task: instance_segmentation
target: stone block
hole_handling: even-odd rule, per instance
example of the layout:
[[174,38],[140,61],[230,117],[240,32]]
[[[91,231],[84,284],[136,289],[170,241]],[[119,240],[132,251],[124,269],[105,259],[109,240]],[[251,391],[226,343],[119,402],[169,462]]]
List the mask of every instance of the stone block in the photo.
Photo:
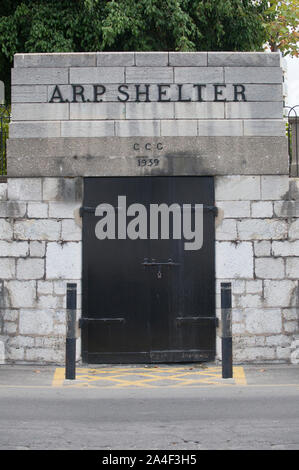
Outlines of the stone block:
[[46,121],[39,122],[37,121],[32,121],[28,122],[11,122],[9,132],[10,138],[43,138],[60,137],[60,122]]
[[247,347],[240,350],[235,351],[234,358],[235,361],[242,362],[250,362],[254,361],[259,362],[263,362],[266,360],[274,360],[276,356],[275,354],[275,350],[274,348],[258,347]]
[[290,359],[291,352],[290,348],[286,347],[278,347],[276,351],[277,357],[277,359],[281,359],[288,360]]
[[61,121],[61,137],[97,137],[114,136],[114,121]]
[[99,67],[107,66],[110,67],[115,66],[120,67],[127,66],[131,66],[135,65],[135,56],[134,52],[98,52],[97,55],[96,59],[97,61],[96,65]]
[[115,121],[115,132],[116,136],[124,137],[137,136],[160,136],[160,120],[125,120],[123,121]]
[[[192,119],[196,118],[203,119],[224,119],[224,103],[202,102],[194,102],[190,103],[174,103],[175,117],[177,119]],[[198,132],[200,132],[200,120],[198,123]]]
[[53,333],[53,318],[51,313],[44,310],[33,310],[21,309],[20,311],[19,328],[20,334],[31,335],[45,335]]
[[197,120],[181,120],[175,119],[177,120],[161,120],[161,136],[197,136]]
[[208,52],[208,66],[219,66],[234,67],[238,66],[249,67],[261,67],[269,66],[271,67],[280,66],[280,53],[250,52]]
[[238,307],[241,308],[261,308],[262,306],[262,299],[260,294],[249,294],[240,296],[238,302]]
[[19,335],[15,337],[9,339],[9,347],[13,347],[17,348],[24,347],[33,347],[34,345],[34,338],[28,336]]
[[8,199],[11,201],[40,201],[42,196],[42,187],[40,178],[8,178]]
[[48,205],[47,203],[37,202],[29,202],[27,208],[27,212],[28,218],[44,218],[44,219],[48,217]]
[[125,103],[100,103],[100,105],[96,106],[92,103],[70,103],[70,120],[104,120],[125,119]]
[[287,278],[296,279],[298,279],[299,277],[299,257],[293,258],[287,258],[286,261],[286,274]]
[[30,249],[30,256],[33,257],[44,257],[45,255],[45,250],[46,246],[45,242],[36,241],[32,241],[29,243]]
[[11,87],[11,103],[24,103],[29,102],[27,103],[39,102],[44,103],[48,101],[47,90],[47,85],[25,85],[19,86],[21,85],[16,85]]
[[43,201],[60,201],[73,202],[77,201],[79,204],[82,200],[83,194],[83,179],[79,177],[80,178],[43,178]]
[[[213,119],[205,121],[203,120],[198,120],[198,135],[203,136],[243,136],[243,124],[241,120],[231,120],[227,121],[223,120],[211,120]],[[218,111],[219,114],[219,108]]]
[[290,241],[284,240],[286,241],[273,241],[272,246],[272,251],[274,256],[299,256],[299,240],[294,241]]
[[236,225],[236,221],[232,219],[223,219],[222,223],[216,227],[216,240],[236,240],[238,236],[237,233]]
[[[298,320],[299,318],[299,311],[298,307],[293,307],[289,308],[283,309],[283,318],[286,320]],[[298,345],[299,347],[299,344]]]
[[52,218],[58,218],[73,219],[74,217],[74,213],[75,209],[79,207],[78,202],[66,201],[60,201],[54,202],[50,201],[49,204],[49,217]]
[[252,244],[248,242],[241,243],[225,242],[216,242],[216,278],[253,278],[253,253]]
[[250,217],[250,202],[248,201],[217,201],[216,204],[218,208],[218,210],[222,213],[224,218],[245,218]]
[[246,313],[245,325],[247,333],[256,334],[267,334],[282,333],[282,317],[280,309],[248,309]]
[[[125,83],[159,83],[168,84],[173,83],[173,67],[154,67],[148,66],[150,67],[126,67],[126,76]],[[119,81],[123,83],[123,80]]]
[[283,280],[272,281],[268,280],[264,280],[264,293],[265,305],[269,307],[291,307],[296,301],[296,292],[297,286],[295,282],[293,281],[283,279]]
[[256,84],[260,83],[271,84],[278,84],[282,83],[282,71],[280,67],[248,67],[245,66],[241,67],[224,67],[225,75],[225,83],[239,83],[243,84],[250,83]]
[[67,52],[65,53],[37,53],[15,54],[14,57],[14,67],[59,67],[82,67],[86,66],[91,67],[96,65],[96,61],[97,53],[93,52],[87,52],[73,53]]
[[168,64],[168,52],[135,52],[135,62],[136,66],[156,67],[159,66],[167,66]]
[[218,201],[249,200],[256,200],[260,199],[260,176],[243,176],[235,175],[233,176],[222,176],[216,177],[215,194],[215,200]]
[[36,281],[25,281],[14,280],[7,282],[7,288],[9,301],[12,308],[30,308],[35,306],[36,300]]
[[0,201],[6,201],[7,199],[7,183],[1,183],[0,181]]
[[28,242],[18,241],[8,241],[0,240],[0,257],[24,257],[28,256],[29,250]]
[[224,72],[222,67],[174,67],[174,82],[179,84],[188,83],[201,83],[205,84],[212,83],[224,83]]
[[44,277],[45,271],[45,264],[43,259],[35,258],[29,258],[25,259],[18,259],[17,262],[17,278],[20,279],[24,279],[28,280],[35,279],[41,279]]
[[68,68],[61,68],[53,67],[49,68],[45,67],[36,67],[32,68],[30,67],[26,68],[18,67],[11,70],[11,79],[12,85],[35,85],[52,84],[56,85],[69,83],[68,78]]
[[[23,139],[8,139],[8,171],[11,176],[73,177],[78,176],[140,176],[140,169],[136,164],[136,160],[132,152],[136,137],[111,137],[85,139],[79,138]],[[284,137],[220,137],[189,137],[163,137],[163,148],[159,153],[164,162],[159,169],[155,170],[155,174],[174,176],[191,175],[197,174],[204,175],[238,175],[242,174],[251,175],[288,173],[288,163],[286,142]],[[148,137],[143,138],[139,137],[140,147],[148,142]],[[160,142],[160,137],[153,138],[152,145]],[[258,193],[250,199],[260,199]],[[155,154],[153,145],[151,155]],[[166,105],[175,103],[163,103]],[[126,103],[128,105],[137,103]]]
[[249,219],[245,220],[238,221],[238,231],[240,240],[264,240],[271,239],[275,240],[279,239],[283,239],[287,237],[287,225],[285,221],[272,219]]
[[69,120],[69,103],[13,103],[12,106],[12,121],[52,121]]
[[271,241],[267,241],[261,240],[263,241],[255,241],[254,244],[254,253],[256,257],[263,257],[270,256],[271,254]]
[[284,279],[284,260],[281,258],[272,258],[255,258],[255,274],[257,278],[268,279]]
[[244,120],[244,135],[253,136],[285,136],[286,132],[286,123],[281,120],[257,120],[251,119],[253,120]]
[[2,311],[3,319],[4,321],[15,322],[18,320],[18,310],[4,310]]
[[60,363],[64,362],[65,358],[65,354],[64,351],[60,350],[54,350],[51,348],[32,348],[26,350],[26,361],[37,363],[36,362],[56,363]]
[[297,219],[289,224],[289,239],[291,239],[295,240],[299,239],[299,219]]
[[289,198],[292,200],[299,200],[299,178],[293,177],[295,178],[289,178]]
[[58,297],[54,296],[52,294],[50,295],[39,295],[37,301],[37,308],[42,310],[45,309],[61,309],[63,306],[63,301],[62,297]]
[[3,240],[11,240],[13,236],[13,229],[12,224],[4,219],[0,219],[0,239]]
[[209,64],[207,62],[208,56],[207,52],[169,52],[169,65],[172,66],[194,66],[192,67],[198,66],[205,67]]
[[53,243],[48,243],[46,257],[46,279],[81,279],[81,243],[68,242],[63,244]]
[[247,281],[243,280],[235,279],[233,282],[232,286],[232,290],[234,294],[243,294],[245,291],[246,284],[244,283]]
[[25,216],[26,212],[26,204],[24,203],[20,203],[16,201],[6,201],[4,202],[0,202],[0,217],[9,218],[21,218]]
[[272,202],[268,201],[256,201],[258,202],[253,202],[251,205],[251,216],[254,218],[271,218],[273,215],[273,206]]
[[278,175],[264,176],[264,174],[261,178],[261,199],[266,200],[279,200],[285,198],[289,190],[289,177],[286,175]]
[[275,335],[271,336],[267,336],[266,339],[266,345],[271,346],[276,346],[285,347],[290,345],[290,338],[284,335]]
[[286,333],[291,333],[293,334],[298,332],[298,321],[286,321],[288,322],[284,322],[284,329]]
[[261,294],[262,293],[263,285],[262,281],[258,280],[249,280],[251,281],[246,281],[246,290],[247,294],[253,294],[257,293]]
[[78,226],[74,220],[70,219],[67,219],[62,221],[62,230],[61,237],[63,241],[80,241],[82,238],[82,228]]
[[11,258],[0,258],[0,279],[14,279],[15,277],[15,259]]
[[[37,283],[37,295],[38,299],[41,295],[48,295],[53,294],[53,283],[54,282],[50,281],[39,280]],[[50,308],[49,306],[48,308]]]
[[39,241],[48,240],[59,240],[61,231],[61,221],[42,219],[31,219],[29,220],[19,221],[15,222],[14,229],[14,235],[17,240],[35,240]]
[[[255,102],[260,101],[264,102],[269,101],[273,102],[276,101],[283,101],[282,84],[271,84],[271,86],[268,84],[245,84],[245,92],[246,100],[250,102],[251,101]],[[231,101],[234,99],[233,94],[229,97]],[[232,87],[232,94],[234,90]],[[250,123],[250,121],[247,122]]]
[[299,217],[299,201],[275,201],[274,204],[274,213],[276,217],[290,218],[295,217]]
[[282,102],[228,102],[225,103],[226,119],[255,119],[257,118],[262,119],[282,119],[283,115],[283,109]]
[[75,84],[95,84],[99,83],[103,84],[118,83],[124,83],[125,77],[125,67],[110,67],[106,66],[104,67],[84,67],[70,68],[70,83]]
[[3,333],[9,335],[15,335],[17,331],[17,323],[5,322],[3,328]]
[[11,361],[24,361],[25,357],[25,352],[24,348],[12,348],[10,347],[7,352],[7,359]]
[[174,119],[174,103],[157,103],[144,103],[141,107],[139,103],[126,103],[126,119],[149,119],[153,120],[160,119]]

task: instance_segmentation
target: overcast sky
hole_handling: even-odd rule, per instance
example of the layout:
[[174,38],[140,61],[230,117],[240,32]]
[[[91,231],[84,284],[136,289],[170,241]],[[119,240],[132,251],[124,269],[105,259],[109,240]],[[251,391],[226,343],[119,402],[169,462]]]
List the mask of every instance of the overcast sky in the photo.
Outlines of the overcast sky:
[[[287,89],[288,87],[287,105],[292,106],[299,105],[299,58],[293,58],[286,56],[287,66]],[[297,113],[299,116],[299,106],[297,109]]]

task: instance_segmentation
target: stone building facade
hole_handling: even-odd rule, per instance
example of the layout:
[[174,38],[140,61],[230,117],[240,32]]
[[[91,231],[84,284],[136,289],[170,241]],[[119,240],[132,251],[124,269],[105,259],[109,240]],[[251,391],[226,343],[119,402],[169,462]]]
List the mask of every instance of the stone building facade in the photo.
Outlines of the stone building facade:
[[[8,181],[0,183],[0,265],[1,295],[0,340],[4,345],[6,361],[64,363],[66,317],[66,283],[76,281],[78,289],[78,319],[81,315],[82,248],[82,222],[79,211],[83,203],[84,178],[92,176],[213,176],[215,184],[215,203],[219,211],[215,220],[216,288],[216,315],[220,318],[220,284],[225,281],[232,282],[233,351],[235,362],[290,361],[294,341],[299,333],[299,179],[290,177],[282,97],[282,73],[279,54],[273,53],[127,53],[39,54],[17,54],[12,72],[12,117],[8,147]],[[159,168],[136,165],[138,158],[159,158]],[[217,327],[216,360],[221,358],[220,331]],[[80,335],[78,331],[77,359],[81,360]]]

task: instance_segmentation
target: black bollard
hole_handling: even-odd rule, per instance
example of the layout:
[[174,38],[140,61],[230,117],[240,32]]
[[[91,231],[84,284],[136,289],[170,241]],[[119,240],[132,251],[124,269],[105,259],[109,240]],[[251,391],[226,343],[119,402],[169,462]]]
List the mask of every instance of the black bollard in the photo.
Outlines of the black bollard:
[[221,283],[221,312],[222,334],[222,378],[233,378],[232,353],[232,325],[231,318],[232,312],[231,287],[231,283]]
[[73,380],[76,378],[76,325],[77,291],[77,285],[72,283],[67,283],[67,316],[66,321],[67,325],[66,334],[66,339],[65,378]]

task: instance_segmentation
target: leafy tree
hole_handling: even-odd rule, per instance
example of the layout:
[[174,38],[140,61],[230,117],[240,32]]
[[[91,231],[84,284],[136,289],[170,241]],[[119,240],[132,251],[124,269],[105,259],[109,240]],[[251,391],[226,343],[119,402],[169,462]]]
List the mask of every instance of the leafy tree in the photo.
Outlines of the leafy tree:
[[299,0],[271,0],[267,2],[268,4],[268,9],[264,12],[267,42],[272,52],[280,50],[283,55],[290,55],[299,57],[298,42],[299,44]]
[[80,0],[1,0],[0,7],[0,79],[5,80],[8,98],[10,94],[8,87],[13,55],[18,52],[41,52],[122,51],[176,50],[180,51],[223,50],[240,51],[261,50],[265,40],[265,34],[263,14],[267,2],[263,0],[257,2],[250,0]]

